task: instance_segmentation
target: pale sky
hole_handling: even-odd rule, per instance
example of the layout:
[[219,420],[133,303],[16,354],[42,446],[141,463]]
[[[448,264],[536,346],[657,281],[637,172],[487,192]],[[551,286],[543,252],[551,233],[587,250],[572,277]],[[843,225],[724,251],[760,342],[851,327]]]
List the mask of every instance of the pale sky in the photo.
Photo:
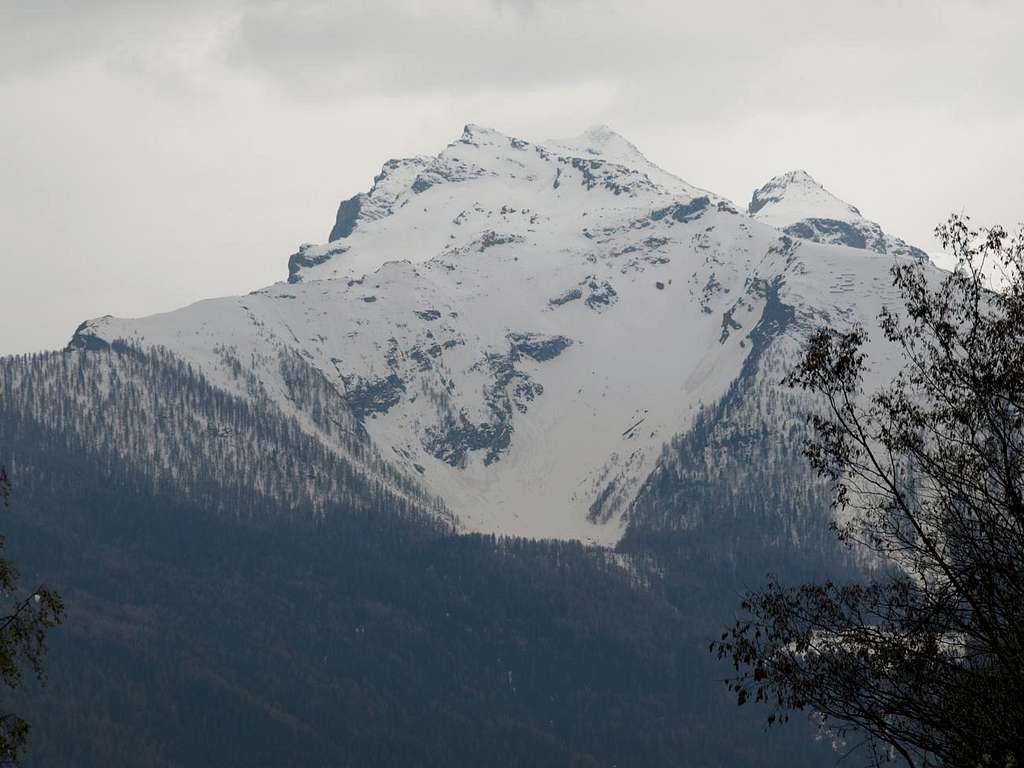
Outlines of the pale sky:
[[531,0],[318,2],[314,0],[134,0],[0,0],[0,354],[61,347],[81,320],[105,314],[134,316],[169,310],[206,297],[244,293],[287,277],[286,259],[300,243],[325,241],[339,201],[367,188],[382,163],[392,157],[437,153],[471,121],[535,141],[574,135],[594,124],[608,123],[668,171],[745,205],[754,189],[776,174],[800,167],[892,233],[933,252],[932,228],[952,212],[968,212],[978,224],[1015,225],[1024,218],[1024,3],[1019,0],[755,0],[741,2]]

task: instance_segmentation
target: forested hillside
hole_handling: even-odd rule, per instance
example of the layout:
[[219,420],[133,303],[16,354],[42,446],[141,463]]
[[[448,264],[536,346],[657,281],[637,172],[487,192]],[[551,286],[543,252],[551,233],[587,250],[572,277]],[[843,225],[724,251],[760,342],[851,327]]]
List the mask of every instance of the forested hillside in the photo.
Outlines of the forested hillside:
[[[724,673],[707,654],[707,643],[732,616],[736,585],[752,572],[729,557],[730,540],[688,562],[691,592],[664,581],[666,552],[653,559],[642,542],[628,556],[572,543],[458,535],[410,485],[401,493],[364,483],[359,474],[280,415],[222,396],[174,360],[124,349],[100,353],[73,352],[4,361],[0,424],[4,440],[0,460],[12,468],[15,494],[2,526],[28,581],[44,578],[63,593],[68,619],[51,641],[49,687],[30,690],[14,704],[35,726],[28,764],[39,766],[355,766],[644,766],[819,765],[834,758],[806,727],[765,733],[756,712],[740,712],[717,681]],[[306,500],[312,481],[349,491],[316,508]],[[251,475],[235,459],[240,455],[253,456]]]
[[386,508],[394,512],[447,518],[441,503],[424,495],[414,482],[394,470],[375,453],[335,391],[297,357],[283,355],[279,365],[292,399],[300,404],[313,426],[304,431],[296,417],[287,417],[262,394],[260,384],[246,375],[238,361],[232,373],[252,394],[247,400],[213,386],[196,370],[160,348],[144,350],[120,344],[104,350],[49,353],[0,359],[0,411],[7,465],[21,475],[53,462],[58,453],[89,453],[116,484],[144,476],[154,488],[172,489],[211,510],[252,518],[281,513],[306,517],[331,513],[331,507],[350,511]]
[[771,571],[783,577],[838,576],[864,566],[850,550],[840,544],[831,528],[831,487],[813,471],[803,454],[809,414],[817,403],[802,393],[779,386],[793,358],[792,342],[781,338],[763,350],[755,350],[743,372],[720,400],[700,409],[691,428],[671,440],[664,448],[656,468],[647,479],[627,513],[629,524],[619,549],[626,552],[657,553],[673,561],[707,561],[732,573],[736,579]]

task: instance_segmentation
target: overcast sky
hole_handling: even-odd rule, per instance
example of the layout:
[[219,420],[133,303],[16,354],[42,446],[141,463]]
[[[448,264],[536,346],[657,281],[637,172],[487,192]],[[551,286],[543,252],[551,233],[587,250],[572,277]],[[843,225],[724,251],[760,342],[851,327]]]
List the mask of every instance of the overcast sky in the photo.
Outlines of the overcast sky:
[[209,296],[243,293],[286,277],[286,258],[302,242],[325,241],[339,200],[366,189],[382,163],[391,157],[437,153],[471,121],[532,140],[575,135],[592,124],[609,123],[665,169],[745,205],[753,189],[777,173],[800,167],[894,234],[933,251],[932,228],[952,211],[970,212],[977,223],[1015,224],[1024,218],[1024,3],[1019,0],[878,0],[743,2],[508,0],[424,2],[202,1],[0,0],[0,354],[63,346],[80,320],[104,314],[133,316],[163,311]]

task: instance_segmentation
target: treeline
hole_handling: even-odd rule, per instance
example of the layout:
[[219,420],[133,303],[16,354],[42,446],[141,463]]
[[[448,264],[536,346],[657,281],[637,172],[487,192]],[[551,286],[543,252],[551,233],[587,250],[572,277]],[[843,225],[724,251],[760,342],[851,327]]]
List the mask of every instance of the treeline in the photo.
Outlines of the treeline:
[[832,530],[831,487],[812,471],[802,452],[807,433],[806,413],[817,406],[811,399],[778,385],[798,353],[793,341],[779,337],[759,356],[757,366],[744,371],[720,400],[701,409],[690,428],[666,445],[657,465],[627,511],[628,527],[618,549],[642,560],[660,572],[675,601],[688,604],[701,600],[737,603],[740,596],[770,573],[784,582],[829,578],[841,581],[859,575],[870,563],[839,543]]
[[[11,466],[16,494],[3,528],[28,580],[44,577],[65,596],[68,620],[51,641],[49,687],[32,690],[11,705],[35,724],[28,765],[99,766],[567,766],[812,766],[830,759],[828,746],[813,741],[807,729],[764,733],[756,713],[740,713],[716,681],[722,672],[707,654],[707,641],[727,619],[732,605],[677,588],[662,552],[658,568],[638,546],[629,557],[576,544],[454,534],[409,488],[399,493],[371,481],[281,414],[218,391],[172,358],[126,350],[17,358],[1,362],[0,429],[4,437],[1,461]],[[323,488],[339,490],[329,506],[315,504],[312,496]],[[690,569],[691,583],[716,582],[714,573]],[[728,553],[732,543],[719,540],[716,551]],[[631,534],[639,542],[639,512]]]
[[446,517],[443,507],[373,454],[366,436],[352,432],[351,418],[340,399],[298,359],[280,361],[290,391],[324,436],[322,440],[284,414],[256,389],[247,399],[214,387],[190,365],[159,349],[145,350],[118,345],[105,351],[46,353],[0,359],[0,432],[7,465],[23,474],[51,456],[86,452],[100,462],[102,472],[117,484],[141,478],[153,488],[185,495],[211,510],[258,517],[266,514],[315,515],[363,510]]
[[687,618],[654,587],[643,590],[609,554],[576,544],[451,535],[401,516],[360,514],[289,520],[284,516],[213,515],[199,504],[137,482],[113,481],[70,454],[32,476],[54,481],[22,483],[5,528],[28,577],[43,575],[61,591],[69,608],[66,624],[51,640],[49,686],[14,704],[35,726],[28,765],[103,766],[356,766],[529,766],[812,765],[823,756],[804,733],[763,734],[755,716],[742,719],[714,680],[716,672],[704,644],[718,606],[699,606],[701,620]]

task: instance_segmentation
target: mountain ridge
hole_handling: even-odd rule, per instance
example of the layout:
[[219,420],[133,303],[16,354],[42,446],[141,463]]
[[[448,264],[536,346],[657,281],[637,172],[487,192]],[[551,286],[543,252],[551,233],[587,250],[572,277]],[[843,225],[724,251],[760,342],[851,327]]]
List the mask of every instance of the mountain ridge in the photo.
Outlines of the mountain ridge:
[[[471,124],[437,156],[387,161],[369,191],[342,202],[328,244],[304,246],[289,258],[289,280],[241,297],[208,300],[172,313],[134,320],[103,318],[82,325],[70,345],[84,349],[123,340],[134,345],[165,347],[202,370],[215,384],[247,397],[228,371],[237,359],[284,412],[301,414],[279,370],[282,355],[297,355],[337,391],[339,403],[393,465],[449,504],[468,530],[615,544],[625,531],[627,510],[670,439],[687,430],[702,407],[718,400],[747,367],[755,349],[823,322],[872,324],[882,304],[894,297],[886,272],[893,259],[918,258],[911,248],[883,234],[857,243],[830,236],[831,208],[777,228],[762,220],[773,203],[767,201],[748,217],[727,200],[656,168],[630,142],[602,126],[573,139],[536,144]],[[784,305],[793,316],[784,330],[767,323],[766,313]],[[860,234],[869,224],[852,205],[846,224]],[[805,174],[789,179],[836,199]]]

